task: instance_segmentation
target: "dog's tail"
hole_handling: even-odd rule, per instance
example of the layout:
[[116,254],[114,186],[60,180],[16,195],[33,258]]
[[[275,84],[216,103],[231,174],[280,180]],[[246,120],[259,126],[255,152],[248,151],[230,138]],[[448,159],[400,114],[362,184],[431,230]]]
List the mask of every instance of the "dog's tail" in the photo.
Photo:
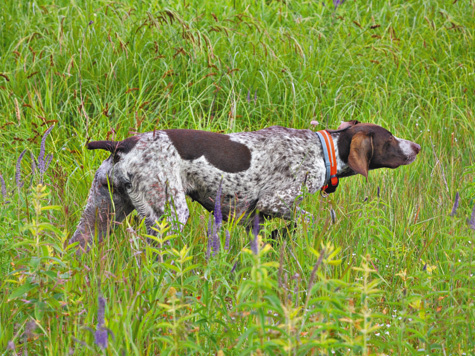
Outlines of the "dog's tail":
[[87,148],[90,150],[101,149],[114,153],[120,152],[123,153],[128,153],[135,146],[139,139],[139,136],[134,136],[121,141],[92,141],[87,144]]

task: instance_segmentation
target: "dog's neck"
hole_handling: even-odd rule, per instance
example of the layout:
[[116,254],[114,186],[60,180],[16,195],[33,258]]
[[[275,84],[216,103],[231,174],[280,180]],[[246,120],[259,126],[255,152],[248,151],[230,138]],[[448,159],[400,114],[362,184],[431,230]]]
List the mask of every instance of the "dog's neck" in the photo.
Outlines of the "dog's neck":
[[337,164],[337,174],[338,178],[350,176],[355,174],[347,164],[348,160],[349,151],[345,153],[345,146],[339,141],[344,135],[340,132],[334,132],[330,133],[334,142],[334,147]]

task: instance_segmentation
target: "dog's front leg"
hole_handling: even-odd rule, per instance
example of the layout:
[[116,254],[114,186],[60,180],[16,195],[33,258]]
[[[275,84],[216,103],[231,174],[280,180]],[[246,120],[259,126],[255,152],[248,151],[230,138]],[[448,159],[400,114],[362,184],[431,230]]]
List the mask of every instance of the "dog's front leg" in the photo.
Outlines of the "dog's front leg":
[[186,223],[189,216],[189,212],[184,191],[179,182],[155,178],[146,184],[142,181],[137,182],[130,192],[128,192],[131,201],[140,216],[145,219],[145,223],[148,235],[156,236],[158,232],[154,228],[165,213],[168,205],[170,209],[170,217],[166,219],[170,222],[174,231],[182,231],[183,227]]

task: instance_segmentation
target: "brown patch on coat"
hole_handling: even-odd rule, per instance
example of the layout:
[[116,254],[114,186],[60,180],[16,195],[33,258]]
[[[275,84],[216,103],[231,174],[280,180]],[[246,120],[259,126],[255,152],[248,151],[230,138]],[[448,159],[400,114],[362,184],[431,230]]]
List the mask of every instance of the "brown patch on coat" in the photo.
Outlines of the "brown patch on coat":
[[251,160],[251,153],[248,147],[240,143],[232,141],[228,135],[204,131],[183,129],[170,129],[165,131],[180,155],[182,159],[192,161],[202,156],[204,156],[208,162],[217,168],[225,172],[232,173],[242,172],[250,168]]

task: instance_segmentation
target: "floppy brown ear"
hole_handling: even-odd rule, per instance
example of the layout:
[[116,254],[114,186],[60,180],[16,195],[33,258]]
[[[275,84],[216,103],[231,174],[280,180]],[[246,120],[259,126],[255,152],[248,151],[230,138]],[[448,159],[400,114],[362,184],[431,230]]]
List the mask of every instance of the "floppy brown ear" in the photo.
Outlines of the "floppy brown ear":
[[357,173],[363,175],[367,180],[368,176],[369,164],[372,157],[373,151],[373,138],[370,136],[362,132],[357,132],[353,137],[351,141],[350,148],[350,152],[348,158],[348,164],[351,169]]
[[352,121],[344,122],[342,121],[339,127],[338,126],[338,130],[344,129],[348,127],[351,127],[357,124],[359,124],[360,123],[356,120],[350,120]]

